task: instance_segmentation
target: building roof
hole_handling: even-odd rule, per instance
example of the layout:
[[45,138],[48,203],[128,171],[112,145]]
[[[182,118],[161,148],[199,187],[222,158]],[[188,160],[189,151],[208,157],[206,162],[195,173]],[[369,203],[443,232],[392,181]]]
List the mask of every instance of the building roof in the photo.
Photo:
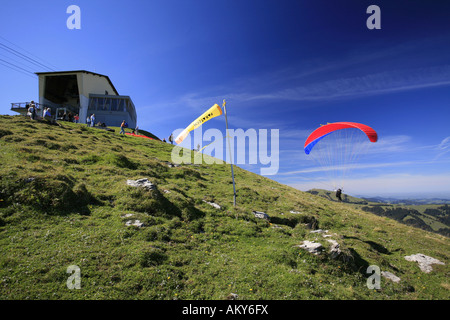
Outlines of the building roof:
[[106,78],[109,83],[117,95],[119,95],[118,91],[116,89],[108,76],[104,75],[89,71],[83,70],[75,70],[71,71],[64,71],[44,72],[36,72],[35,74],[39,76],[40,75],[50,75],[67,74],[80,73],[84,73],[91,74]]

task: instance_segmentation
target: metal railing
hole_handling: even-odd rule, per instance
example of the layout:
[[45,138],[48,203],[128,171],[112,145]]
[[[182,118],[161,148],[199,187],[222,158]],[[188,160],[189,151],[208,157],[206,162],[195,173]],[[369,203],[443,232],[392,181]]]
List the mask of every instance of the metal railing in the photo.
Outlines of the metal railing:
[[[23,109],[25,110],[29,108],[30,102],[20,102],[18,103],[11,103],[11,110],[16,111],[13,109]],[[40,110],[44,107],[50,107],[44,104],[34,103],[37,109]]]
[[[61,105],[55,104],[51,104],[53,105],[47,104],[42,104],[38,103],[34,103],[38,110],[45,108],[49,108],[53,110],[57,109],[58,108],[65,108],[73,112],[77,110],[79,108],[72,106],[74,105],[62,104]],[[18,102],[16,103],[11,103],[11,110],[16,109],[26,109],[30,106],[30,102]]]

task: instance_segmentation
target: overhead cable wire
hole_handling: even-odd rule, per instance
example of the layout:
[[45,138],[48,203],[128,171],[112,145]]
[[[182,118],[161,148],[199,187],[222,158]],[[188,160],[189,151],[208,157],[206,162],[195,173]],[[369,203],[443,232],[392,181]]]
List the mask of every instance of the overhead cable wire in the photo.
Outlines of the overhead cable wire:
[[34,75],[34,73],[21,67],[9,62],[5,60],[0,58],[0,61],[4,61],[3,62],[13,66],[26,72],[32,74],[30,75]]
[[23,67],[24,68],[28,69],[29,72],[34,73],[34,70],[33,72],[32,67],[26,64],[22,61],[16,60],[18,59],[13,59],[13,58],[7,55],[0,53],[0,57],[2,57],[8,61],[8,63],[16,64]]
[[[46,64],[48,69],[52,69],[52,71],[59,69],[57,66],[53,65],[49,62],[41,58],[21,47],[16,44],[15,44],[7,39],[0,35],[0,38],[12,45],[32,56],[39,60],[40,60]],[[51,68],[47,66],[51,66],[53,68]]]
[[2,49],[9,52],[18,57],[28,61],[33,64],[41,68],[43,67],[52,71],[56,71],[51,68],[41,63],[34,59],[27,56],[12,48],[1,43],[0,44],[0,49]]
[[[9,68],[13,70],[23,74],[25,75],[33,78],[36,79],[35,75],[34,74],[22,68],[15,66],[15,65],[8,62],[4,63],[5,60],[1,59],[0,60],[0,64],[4,65],[4,66]],[[25,71],[26,72],[22,71],[23,70],[25,70]],[[18,68],[20,68],[19,69],[15,69]]]

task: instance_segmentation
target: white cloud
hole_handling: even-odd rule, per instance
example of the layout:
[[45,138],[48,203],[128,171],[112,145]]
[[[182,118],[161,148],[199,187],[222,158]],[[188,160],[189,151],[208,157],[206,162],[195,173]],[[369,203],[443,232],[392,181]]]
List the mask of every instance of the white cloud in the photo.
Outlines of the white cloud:
[[382,153],[403,152],[409,150],[413,147],[411,145],[412,139],[410,136],[404,135],[387,136],[379,135],[379,138],[377,142],[373,144],[371,144],[371,148],[366,151],[369,153]]
[[280,173],[278,175],[284,176],[289,175],[294,175],[300,173],[310,173],[317,172],[332,171],[348,169],[361,169],[376,168],[389,167],[400,166],[415,165],[419,162],[407,161],[402,162],[380,163],[358,164],[357,166],[349,164],[350,165],[331,166],[321,167],[323,166],[311,167],[299,170]]
[[434,158],[435,160],[441,157],[450,152],[450,136],[442,140],[440,144],[437,147],[437,154],[435,158]]
[[185,104],[193,107],[209,105],[210,104],[220,102],[225,98],[236,103],[265,100],[317,101],[325,101],[346,98],[352,98],[406,91],[432,87],[446,86],[450,86],[450,65],[443,66],[402,70],[394,70],[352,77],[331,79],[303,85],[292,86],[292,84],[284,89],[267,90],[259,93],[255,82],[261,82],[260,88],[266,85],[259,79],[249,79],[250,86],[229,86],[221,88],[215,88],[214,92],[223,92],[223,96],[209,95],[204,93],[190,94],[186,95],[182,98]]
[[438,146],[439,149],[442,150],[449,150],[450,152],[450,136],[448,137],[447,137],[441,141],[441,142]]
[[446,66],[412,69],[404,71],[389,71],[350,78],[341,78],[319,82],[287,89],[276,92],[268,93],[264,95],[260,95],[259,98],[274,99],[283,99],[299,101],[309,101],[330,100],[353,97],[357,97],[390,93],[439,86],[450,85],[450,66]]

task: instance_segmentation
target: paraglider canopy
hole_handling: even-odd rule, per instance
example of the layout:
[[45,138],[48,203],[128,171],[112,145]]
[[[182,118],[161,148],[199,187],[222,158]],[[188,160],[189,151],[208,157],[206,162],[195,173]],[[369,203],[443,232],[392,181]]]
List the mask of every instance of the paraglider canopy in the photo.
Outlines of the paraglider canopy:
[[336,190],[344,187],[345,182],[348,178],[348,174],[354,169],[358,169],[358,161],[361,155],[366,153],[372,144],[371,142],[376,142],[378,138],[377,132],[372,128],[364,124],[352,122],[337,122],[322,125],[316,129],[309,135],[304,144],[304,152],[321,167],[311,172],[322,172],[329,177],[322,181]]
[[147,138],[147,139],[156,140],[152,138],[144,135],[137,135],[133,133],[126,133],[124,134],[136,137]]
[[337,130],[345,129],[350,128],[355,128],[359,129],[365,133],[371,142],[377,142],[378,138],[376,131],[372,128],[366,125],[360,123],[348,122],[338,122],[334,123],[330,123],[322,126],[313,131],[309,136],[305,142],[304,149],[306,154],[309,154],[314,146],[322,139],[329,134]]

